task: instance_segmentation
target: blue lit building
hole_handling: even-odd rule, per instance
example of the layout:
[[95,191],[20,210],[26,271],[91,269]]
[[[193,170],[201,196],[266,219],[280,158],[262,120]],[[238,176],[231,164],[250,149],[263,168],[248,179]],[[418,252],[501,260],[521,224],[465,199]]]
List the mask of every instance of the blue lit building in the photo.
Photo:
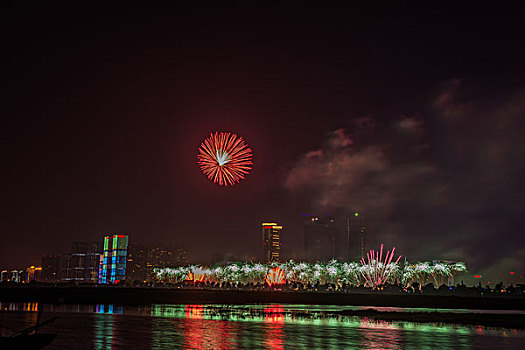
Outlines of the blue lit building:
[[114,235],[104,237],[104,246],[103,255],[101,256],[99,268],[99,283],[104,284],[112,284],[121,282],[125,280],[128,243],[128,235]]

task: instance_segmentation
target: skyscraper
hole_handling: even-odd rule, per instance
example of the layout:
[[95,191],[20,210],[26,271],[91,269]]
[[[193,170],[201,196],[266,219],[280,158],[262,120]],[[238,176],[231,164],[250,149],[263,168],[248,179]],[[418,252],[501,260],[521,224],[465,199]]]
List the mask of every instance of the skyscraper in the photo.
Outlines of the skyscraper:
[[304,247],[307,261],[328,261],[337,257],[337,233],[335,225],[335,220],[331,218],[320,219],[319,217],[312,217],[305,220],[304,227]]
[[74,242],[73,245],[72,253],[67,255],[62,258],[62,264],[61,279],[67,281],[89,282],[96,283],[98,279],[99,265],[99,259],[102,251],[100,242],[90,241],[85,242]]
[[61,280],[61,276],[62,256],[60,255],[43,255],[41,260],[42,270],[42,280],[49,282],[56,282]]
[[104,249],[99,270],[99,283],[118,283],[126,279],[126,266],[128,242],[128,235],[114,235],[104,237],[103,249]]
[[128,250],[126,270],[127,275],[127,279],[133,282],[136,281],[144,281],[147,279],[148,271],[147,267],[148,263],[148,256],[147,247],[140,245],[134,244],[130,244]]
[[347,221],[347,234],[348,254],[350,260],[358,260],[362,258],[367,254],[365,253],[366,247],[366,240],[367,228],[361,216],[357,211],[348,216]]
[[276,223],[262,223],[262,232],[263,254],[263,262],[267,263],[274,262],[278,262],[280,259],[280,248],[281,250],[280,231],[284,228]]

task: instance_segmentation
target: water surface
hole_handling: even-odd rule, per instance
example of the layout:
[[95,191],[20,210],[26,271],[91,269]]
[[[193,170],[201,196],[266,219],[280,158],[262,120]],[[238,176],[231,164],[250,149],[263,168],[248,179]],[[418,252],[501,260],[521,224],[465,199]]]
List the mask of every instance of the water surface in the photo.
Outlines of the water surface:
[[[38,308],[44,308],[42,321],[58,315],[57,321],[45,328],[45,332],[57,332],[58,336],[48,349],[316,349],[525,349],[525,334],[523,330],[432,323],[422,324],[411,322],[390,322],[373,320],[362,317],[352,317],[336,315],[331,312],[349,309],[359,309],[363,307],[295,305],[156,305],[139,307],[112,305],[39,305],[35,303],[0,303],[0,324],[20,329],[35,324]],[[384,311],[402,311],[421,312],[436,311],[449,312],[451,310],[391,308],[375,308]],[[479,310],[455,310],[459,312],[492,312]],[[9,330],[1,329],[3,335],[10,334]]]

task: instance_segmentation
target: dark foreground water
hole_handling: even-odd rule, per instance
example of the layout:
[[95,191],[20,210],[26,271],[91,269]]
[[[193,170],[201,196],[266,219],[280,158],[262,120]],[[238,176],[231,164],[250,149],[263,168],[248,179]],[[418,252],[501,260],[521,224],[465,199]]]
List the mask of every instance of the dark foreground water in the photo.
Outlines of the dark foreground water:
[[[337,306],[277,305],[154,305],[147,307],[134,307],[110,305],[39,305],[35,303],[0,303],[0,324],[18,329],[32,325],[36,322],[38,308],[44,308],[42,321],[58,315],[58,320],[45,328],[44,332],[55,332],[59,335],[47,349],[433,349],[525,349],[525,331],[521,330],[444,324],[421,324],[410,322],[394,322],[376,321],[364,318],[334,315],[330,312],[350,308]],[[378,308],[393,311],[405,311],[424,312],[429,310]],[[9,330],[0,327],[3,336],[10,334]],[[475,310],[457,310],[457,312],[478,312]]]

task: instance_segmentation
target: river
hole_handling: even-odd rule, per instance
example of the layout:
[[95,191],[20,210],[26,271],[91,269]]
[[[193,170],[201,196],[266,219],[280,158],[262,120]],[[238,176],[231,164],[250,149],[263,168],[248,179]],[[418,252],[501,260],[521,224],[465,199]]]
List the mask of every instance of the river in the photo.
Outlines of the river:
[[[57,320],[40,331],[46,333],[58,333],[57,337],[47,349],[433,349],[525,349],[525,330],[434,323],[390,322],[373,320],[365,318],[334,315],[333,311],[359,307],[301,305],[168,305],[135,306],[103,305],[39,305],[35,303],[0,303],[0,324],[19,329],[33,325],[36,321],[38,308],[43,309],[42,321],[57,316]],[[375,308],[384,311],[408,311],[412,312],[441,311],[434,309]],[[456,312],[488,312],[477,310],[455,310]],[[12,332],[0,327],[0,332],[5,336]]]

